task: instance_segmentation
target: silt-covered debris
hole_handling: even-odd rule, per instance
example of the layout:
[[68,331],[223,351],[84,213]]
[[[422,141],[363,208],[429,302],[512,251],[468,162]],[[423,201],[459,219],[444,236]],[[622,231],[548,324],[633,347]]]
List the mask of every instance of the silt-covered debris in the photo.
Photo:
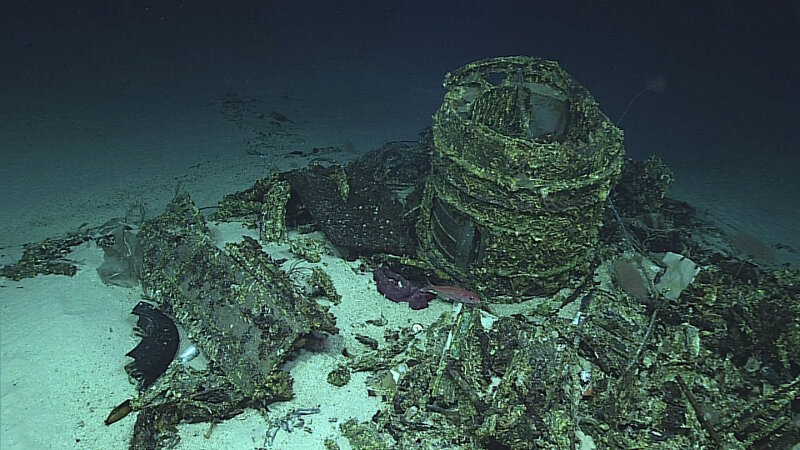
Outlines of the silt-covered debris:
[[269,402],[292,398],[292,378],[278,367],[313,334],[338,332],[334,317],[315,302],[298,291],[288,276],[261,249],[260,244],[251,238],[219,248],[214,242],[202,216],[186,194],[175,196],[164,214],[143,224],[137,236],[142,262],[139,276],[148,299],[176,321],[211,362],[207,370],[196,371],[176,360],[155,384],[129,403],[131,411],[139,411],[131,448],[161,448],[177,438],[173,426],[179,422],[216,421],[236,415],[246,407],[264,410]]

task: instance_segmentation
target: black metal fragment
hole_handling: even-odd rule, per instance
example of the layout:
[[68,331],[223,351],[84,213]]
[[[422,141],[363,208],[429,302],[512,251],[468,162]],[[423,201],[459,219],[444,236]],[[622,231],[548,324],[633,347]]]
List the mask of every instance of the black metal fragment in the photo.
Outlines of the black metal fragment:
[[179,334],[176,326],[171,319],[148,303],[141,302],[133,309],[132,313],[138,316],[137,327],[142,331],[142,340],[134,349],[126,354],[135,360],[124,366],[127,373],[139,382],[139,389],[143,390],[150,386],[157,378],[163,374],[176,355],[179,344]]

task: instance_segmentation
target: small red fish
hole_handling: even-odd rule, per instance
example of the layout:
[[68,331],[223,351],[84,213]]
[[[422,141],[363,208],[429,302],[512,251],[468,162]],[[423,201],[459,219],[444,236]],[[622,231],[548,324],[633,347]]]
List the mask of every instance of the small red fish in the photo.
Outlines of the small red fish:
[[466,304],[475,305],[480,304],[480,297],[476,294],[463,288],[457,286],[435,285],[429,284],[421,289],[421,291],[427,293],[436,294],[438,297],[452,301]]

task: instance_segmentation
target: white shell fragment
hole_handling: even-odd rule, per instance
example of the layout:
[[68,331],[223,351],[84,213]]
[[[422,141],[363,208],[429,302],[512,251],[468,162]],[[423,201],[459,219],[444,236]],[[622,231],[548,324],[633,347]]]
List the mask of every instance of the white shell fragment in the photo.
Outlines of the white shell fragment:
[[656,286],[657,290],[666,298],[670,300],[677,300],[682,290],[686,288],[694,279],[701,269],[691,260],[679,254],[668,252],[664,255],[662,262],[667,269]]
[[199,355],[199,351],[195,345],[190,345],[185,349],[181,352],[180,352],[178,356],[181,360],[182,364],[186,364]]

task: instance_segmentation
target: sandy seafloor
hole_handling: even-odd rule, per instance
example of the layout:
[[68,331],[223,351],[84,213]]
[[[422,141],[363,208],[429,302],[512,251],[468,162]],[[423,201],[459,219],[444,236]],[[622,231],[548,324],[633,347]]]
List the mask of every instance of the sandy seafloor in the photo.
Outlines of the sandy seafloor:
[[[246,188],[271,171],[302,167],[309,160],[284,156],[290,151],[335,145],[348,150],[331,156],[344,162],[392,140],[415,139],[442,99],[441,75],[470,60],[455,55],[449,60],[389,61],[373,55],[343,63],[316,59],[313,64],[290,65],[291,57],[263,62],[258,71],[226,77],[224,68],[247,58],[241,54],[219,59],[208,78],[190,76],[210,69],[193,60],[164,69],[186,77],[125,76],[125,67],[80,71],[51,60],[54,70],[66,72],[63,84],[32,80],[5,98],[0,126],[4,145],[0,170],[0,264],[14,262],[25,243],[62,235],[84,223],[94,226],[124,214],[132,203],[144,204],[150,217],[160,213],[179,185],[201,206],[212,205],[225,194]],[[103,285],[95,270],[102,261],[102,251],[93,245],[79,246],[70,257],[81,264],[75,277],[41,276],[16,282],[0,278],[0,449],[124,449],[132,433],[134,414],[107,428],[102,423],[112,408],[137,393],[122,367],[130,360],[124,355],[139,342],[132,330],[136,318],[129,313],[140,299],[141,290]],[[695,205],[699,212],[726,229],[752,233],[771,246],[779,243],[800,252],[800,214],[795,144],[740,140],[714,148],[713,138],[681,149],[680,155],[661,154],[677,175],[671,195]],[[294,378],[294,400],[272,405],[268,419],[281,417],[292,408],[320,407],[320,413],[306,418],[311,431],[277,432],[272,449],[319,449],[324,438],[331,437],[344,449],[349,448],[337,425],[351,417],[367,421],[381,405],[365,393],[365,374],[355,374],[350,384],[338,389],[324,381],[329,370],[341,361],[340,347],[363,348],[352,338],[356,332],[380,338],[384,330],[364,324],[365,320],[386,316],[389,327],[410,327],[415,321],[427,325],[451,305],[434,301],[431,308],[418,312],[388,301],[376,292],[371,277],[352,270],[353,264],[328,255],[322,262],[343,299],[333,310],[341,330],[318,354],[305,352],[286,366]],[[278,111],[293,121],[292,137],[264,156],[247,154],[248,143],[255,139],[253,129],[239,126],[220,113],[220,100],[230,91],[251,99],[252,111]],[[264,446],[268,422],[253,410],[217,425],[207,439],[208,424],[180,425],[181,449],[218,448],[246,449]],[[225,224],[218,231],[224,239],[235,240],[248,230]],[[798,265],[798,254],[780,249],[779,261]],[[638,125],[635,108],[625,120],[630,128]],[[651,152],[645,148],[628,149],[640,158]],[[762,158],[761,145],[771,145],[770,158]],[[726,159],[732,153],[752,156]]]

